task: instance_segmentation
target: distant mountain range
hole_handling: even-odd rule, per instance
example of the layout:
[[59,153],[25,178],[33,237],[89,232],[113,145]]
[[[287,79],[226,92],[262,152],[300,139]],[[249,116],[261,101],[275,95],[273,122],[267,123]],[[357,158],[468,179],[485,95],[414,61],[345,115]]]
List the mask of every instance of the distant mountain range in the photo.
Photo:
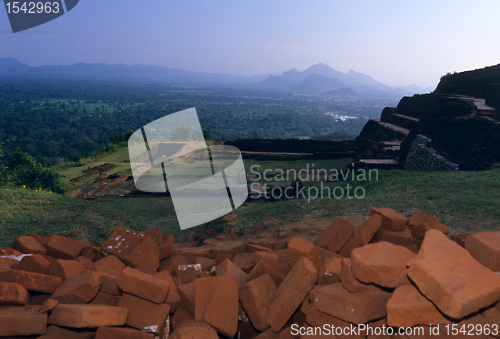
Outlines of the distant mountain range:
[[339,96],[350,96],[388,98],[393,98],[432,91],[432,88],[423,89],[415,85],[395,88],[374,80],[371,76],[355,72],[351,70],[347,73],[340,72],[327,65],[319,63],[303,71],[293,69],[278,75],[263,75],[247,76],[219,73],[192,72],[153,65],[149,66],[117,64],[112,65],[101,63],[79,63],[72,65],[62,65],[31,67],[12,58],[0,58],[0,78],[28,78],[51,79],[94,80],[134,81],[146,81],[179,84],[228,86],[242,88],[289,93],[319,94]]

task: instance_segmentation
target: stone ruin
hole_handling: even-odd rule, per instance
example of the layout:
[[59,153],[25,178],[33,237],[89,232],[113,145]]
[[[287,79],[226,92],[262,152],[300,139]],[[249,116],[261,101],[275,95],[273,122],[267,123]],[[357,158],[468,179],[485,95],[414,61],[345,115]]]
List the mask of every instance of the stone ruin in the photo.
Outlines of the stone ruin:
[[[140,338],[261,338],[392,338],[396,336],[379,334],[379,329],[421,328],[426,334],[397,336],[404,338],[436,338],[457,337],[446,332],[451,328],[474,328],[475,337],[488,338],[500,337],[500,232],[486,232],[450,237],[448,227],[434,216],[417,211],[409,219],[389,208],[373,208],[369,218],[358,227],[338,216],[313,242],[295,237],[287,243],[279,241],[268,243],[248,242],[233,249],[216,251],[209,246],[190,247],[184,243],[174,245],[172,233],[163,233],[157,228],[140,234],[119,227],[99,246],[80,240],[54,235],[46,239],[32,233],[15,239],[11,248],[0,248],[0,337],[47,338]],[[334,335],[302,335],[317,330],[327,325]],[[335,331],[355,327],[365,323],[365,329],[346,335]]]

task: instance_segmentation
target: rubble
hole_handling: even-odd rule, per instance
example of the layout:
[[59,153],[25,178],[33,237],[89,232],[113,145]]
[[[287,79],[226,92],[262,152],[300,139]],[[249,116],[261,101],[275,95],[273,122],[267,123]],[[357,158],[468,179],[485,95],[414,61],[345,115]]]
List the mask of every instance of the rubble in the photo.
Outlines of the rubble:
[[[389,208],[375,208],[370,217],[357,228],[345,219],[337,218],[315,239],[292,238],[288,244],[252,242],[236,247],[231,251],[218,251],[209,246],[195,247],[173,243],[173,235],[154,229],[143,233],[131,232],[118,226],[100,248],[87,241],[57,236],[42,238],[32,234],[16,238],[11,249],[0,249],[0,337],[101,339],[126,338],[162,339],[171,338],[298,338],[315,336],[293,336],[291,332],[295,327],[314,328],[323,326],[348,327],[367,324],[373,327],[407,327],[422,326],[429,331],[438,325],[442,335],[446,324],[467,325],[492,325],[500,323],[500,232],[484,232],[452,238],[448,237],[449,229],[438,218],[417,210],[409,219]],[[335,338],[367,338],[367,332],[354,335],[335,334]]]

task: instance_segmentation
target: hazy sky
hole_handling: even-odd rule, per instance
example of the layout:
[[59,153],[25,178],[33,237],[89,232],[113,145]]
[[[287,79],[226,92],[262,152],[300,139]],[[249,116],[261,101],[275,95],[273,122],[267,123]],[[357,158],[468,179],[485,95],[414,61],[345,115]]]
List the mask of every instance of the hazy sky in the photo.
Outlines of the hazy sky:
[[5,9],[0,9],[0,57],[13,57],[24,63],[34,66],[50,64],[97,63],[153,64],[193,71],[218,72],[250,75],[282,72],[292,68],[303,70],[316,63],[322,62],[344,73],[351,69],[373,76],[377,80],[393,85],[432,85],[424,79],[433,78],[435,83],[441,74],[451,71],[462,71],[500,63],[500,0],[403,1],[399,0],[362,1],[308,0],[202,0],[82,0],[72,11],[53,21],[26,31],[12,34]]

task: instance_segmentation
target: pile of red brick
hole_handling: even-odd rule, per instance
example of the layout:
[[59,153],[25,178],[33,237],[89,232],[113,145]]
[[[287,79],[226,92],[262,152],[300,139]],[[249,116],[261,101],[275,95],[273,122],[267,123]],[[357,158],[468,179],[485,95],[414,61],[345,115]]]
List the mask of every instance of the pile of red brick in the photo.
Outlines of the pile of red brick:
[[[482,232],[469,236],[448,237],[448,228],[435,217],[418,211],[408,219],[390,209],[373,209],[370,218],[357,228],[345,219],[335,218],[314,242],[295,237],[287,243],[248,243],[228,251],[216,251],[207,246],[187,247],[173,243],[173,236],[156,229],[139,234],[118,227],[99,248],[88,241],[56,236],[45,239],[33,234],[17,238],[10,249],[0,249],[0,337],[23,336],[27,338],[223,338],[286,338],[315,337],[297,334],[316,333],[316,337],[346,338],[384,338],[366,330],[346,334],[345,330],[357,324],[367,324],[372,330],[387,327],[422,327],[428,332],[424,337],[446,337],[446,324],[475,325],[491,328],[489,332],[478,337],[487,338],[496,333],[492,326],[500,324],[500,275],[500,236],[500,232]],[[319,327],[328,329],[336,335],[318,334]],[[438,323],[441,336],[429,335]]]

